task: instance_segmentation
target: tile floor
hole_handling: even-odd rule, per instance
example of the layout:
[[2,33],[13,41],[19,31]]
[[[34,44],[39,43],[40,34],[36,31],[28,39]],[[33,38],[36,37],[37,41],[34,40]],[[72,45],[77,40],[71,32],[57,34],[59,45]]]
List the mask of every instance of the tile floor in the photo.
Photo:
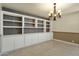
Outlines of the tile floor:
[[75,46],[64,43],[53,40],[52,40],[45,42],[35,45],[28,47],[16,50],[17,51],[10,52],[7,54],[5,55],[8,56],[79,56],[79,47],[77,46]]

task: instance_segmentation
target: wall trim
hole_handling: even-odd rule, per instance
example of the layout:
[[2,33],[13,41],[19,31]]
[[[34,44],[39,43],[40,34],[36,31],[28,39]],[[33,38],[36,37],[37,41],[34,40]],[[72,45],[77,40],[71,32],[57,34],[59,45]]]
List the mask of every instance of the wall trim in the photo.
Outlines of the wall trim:
[[79,44],[69,42],[57,39],[53,39],[56,41],[67,44],[79,47]]
[[64,33],[76,34],[79,34],[79,32],[72,32],[60,31],[51,31],[53,32]]

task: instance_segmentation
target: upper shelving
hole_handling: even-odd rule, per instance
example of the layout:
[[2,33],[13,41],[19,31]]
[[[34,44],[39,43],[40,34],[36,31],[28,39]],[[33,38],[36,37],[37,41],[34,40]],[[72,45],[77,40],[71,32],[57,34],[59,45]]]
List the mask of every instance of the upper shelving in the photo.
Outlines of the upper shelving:
[[22,26],[22,17],[19,17],[8,15],[3,14],[3,26],[7,28],[11,28],[9,27],[16,28]]
[[[50,32],[50,21],[49,21],[42,19],[37,18],[29,16],[25,15],[27,16],[23,15],[9,12],[4,12],[2,13],[3,15],[3,27],[2,25],[3,31],[3,35],[17,34],[20,34],[25,33],[23,34],[28,33],[32,33],[45,32]],[[45,25],[45,23],[46,23],[46,24]],[[22,31],[22,29],[23,29],[23,30]]]
[[18,34],[22,34],[22,17],[16,16],[12,15],[14,16],[11,15],[3,14],[3,35],[9,35]]

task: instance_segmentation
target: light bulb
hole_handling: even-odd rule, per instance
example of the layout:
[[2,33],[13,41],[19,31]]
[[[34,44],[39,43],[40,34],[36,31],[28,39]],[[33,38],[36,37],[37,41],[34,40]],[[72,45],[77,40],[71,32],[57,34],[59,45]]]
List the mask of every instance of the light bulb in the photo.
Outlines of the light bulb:
[[62,10],[58,10],[58,13],[62,12],[60,11]]
[[50,13],[53,13],[53,11],[50,11]]
[[48,15],[49,16],[51,16],[50,12]]

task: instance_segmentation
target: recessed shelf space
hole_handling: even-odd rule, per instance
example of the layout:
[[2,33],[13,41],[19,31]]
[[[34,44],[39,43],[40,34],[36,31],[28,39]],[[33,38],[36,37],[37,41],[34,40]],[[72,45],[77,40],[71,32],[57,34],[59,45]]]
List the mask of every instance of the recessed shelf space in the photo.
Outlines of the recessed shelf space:
[[43,24],[43,20],[38,20],[38,24],[39,23]]
[[46,32],[50,32],[50,29],[48,28],[46,28]]
[[15,16],[7,15],[3,14],[3,21],[13,21],[18,22],[22,22],[22,17]]
[[9,22],[5,21],[3,22],[3,26],[22,26],[22,23],[13,22]]
[[50,27],[50,25],[46,25],[46,27]]
[[24,22],[27,23],[35,23],[35,19],[28,18],[24,18]]
[[42,28],[24,28],[24,33],[36,33],[43,32],[44,29]]
[[3,35],[11,35],[18,34],[22,34],[22,28],[3,28]]
[[46,22],[46,24],[50,24],[50,22]]
[[35,27],[35,24],[32,24],[26,23],[25,22],[24,27]]
[[38,24],[38,27],[44,27],[44,25],[42,24]]

